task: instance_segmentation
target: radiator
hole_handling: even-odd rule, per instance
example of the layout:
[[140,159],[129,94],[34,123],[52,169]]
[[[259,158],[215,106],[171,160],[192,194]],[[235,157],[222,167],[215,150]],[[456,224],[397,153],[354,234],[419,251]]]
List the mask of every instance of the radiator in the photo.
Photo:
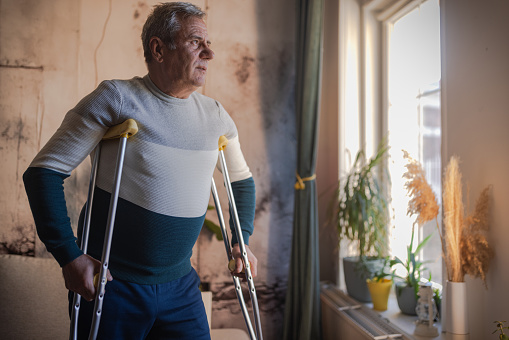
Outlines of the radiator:
[[370,308],[361,304],[331,284],[326,283],[322,283],[320,295],[321,300],[323,340],[375,340],[390,339],[413,340],[410,336],[386,319]]

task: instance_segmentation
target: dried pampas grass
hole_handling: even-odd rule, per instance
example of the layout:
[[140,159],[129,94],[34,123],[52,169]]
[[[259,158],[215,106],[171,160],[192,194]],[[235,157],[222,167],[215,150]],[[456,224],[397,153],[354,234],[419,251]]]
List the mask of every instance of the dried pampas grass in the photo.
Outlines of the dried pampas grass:
[[462,233],[464,209],[463,205],[462,196],[461,174],[459,171],[459,158],[453,155],[446,169],[443,194],[444,220],[446,247],[447,254],[446,261],[448,276],[450,281],[457,282],[464,282],[464,274],[461,267],[461,259],[460,242]]
[[494,257],[494,252],[490,247],[487,239],[485,233],[489,228],[491,186],[487,186],[481,193],[477,201],[474,212],[465,219],[465,225],[460,247],[461,251],[462,268],[465,274],[475,277],[481,277],[486,287],[486,275],[489,269],[490,261]]
[[411,216],[413,215],[417,215],[416,222],[421,225],[436,218],[439,212],[439,207],[435,195],[432,190],[426,179],[424,170],[419,162],[411,157],[407,151],[403,150],[404,155],[403,156],[407,161],[406,166],[407,170],[402,177],[407,179],[405,186],[408,194],[411,198],[408,204],[407,214]]
[[449,281],[458,282],[463,282],[465,274],[482,278],[486,287],[486,274],[489,268],[489,263],[494,254],[488,243],[485,233],[489,228],[491,185],[483,190],[476,204],[475,210],[469,215],[465,217],[462,196],[462,189],[461,182],[462,176],[459,170],[459,157],[453,155],[447,167],[445,175],[443,197],[444,220],[446,247],[446,255],[445,257]]
[[[420,162],[412,158],[407,151],[403,150],[403,156],[407,161],[406,167],[407,171],[403,174],[403,178],[406,178],[405,187],[407,189],[407,193],[411,198],[408,204],[407,214],[410,216],[417,215],[415,223],[417,223],[421,225],[434,219],[436,224],[442,247],[442,255],[445,259],[445,247],[444,242],[437,218],[439,211],[439,206],[435,194],[426,179],[425,173]],[[413,241],[414,226],[412,228],[412,239]]]

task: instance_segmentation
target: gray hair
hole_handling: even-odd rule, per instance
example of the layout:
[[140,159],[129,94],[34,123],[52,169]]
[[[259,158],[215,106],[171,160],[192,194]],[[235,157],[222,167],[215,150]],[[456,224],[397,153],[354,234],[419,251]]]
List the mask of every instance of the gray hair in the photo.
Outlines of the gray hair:
[[193,4],[185,2],[168,2],[166,3],[161,3],[155,6],[144,24],[141,36],[144,52],[145,61],[148,65],[152,60],[152,56],[149,45],[151,37],[158,37],[166,44],[169,49],[176,49],[175,41],[176,35],[181,28],[181,20],[184,20],[190,17],[196,17],[203,19],[206,13],[202,11],[199,7]]

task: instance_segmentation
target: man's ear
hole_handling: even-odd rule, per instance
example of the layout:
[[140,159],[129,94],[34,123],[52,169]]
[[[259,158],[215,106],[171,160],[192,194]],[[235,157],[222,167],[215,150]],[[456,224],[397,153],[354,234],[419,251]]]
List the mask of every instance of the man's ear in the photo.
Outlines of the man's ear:
[[154,60],[160,64],[163,60],[163,50],[164,44],[160,38],[155,36],[150,38],[149,45],[153,60]]

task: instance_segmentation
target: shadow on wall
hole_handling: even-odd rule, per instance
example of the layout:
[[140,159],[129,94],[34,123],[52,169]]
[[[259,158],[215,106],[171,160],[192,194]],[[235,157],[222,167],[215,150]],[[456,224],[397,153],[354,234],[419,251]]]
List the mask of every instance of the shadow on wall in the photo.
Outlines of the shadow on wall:
[[270,320],[273,338],[282,338],[283,330],[284,307],[291,253],[294,201],[294,190],[297,149],[295,106],[295,6],[295,2],[290,0],[280,1],[261,0],[256,2],[256,7],[258,26],[258,35],[263,38],[258,41],[259,54],[256,60],[258,73],[260,98],[267,159],[268,191],[259,194],[257,210],[257,214],[269,210],[269,239],[267,259],[276,259],[268,262],[267,286],[261,298],[263,302],[272,308]]
[[[263,269],[266,273],[265,282],[261,278],[255,281],[264,335],[268,339],[281,339],[283,331],[284,306],[290,258],[293,223],[294,191],[296,158],[295,95],[295,48],[294,1],[287,0],[275,2],[267,0],[254,1],[254,10],[256,14],[258,45],[253,47],[241,42],[233,44],[228,63],[238,98],[242,98],[242,105],[249,105],[249,98],[253,98],[253,93],[260,93],[254,104],[260,106],[261,135],[265,140],[259,142],[266,148],[257,154],[264,162],[259,164],[251,163],[250,167],[255,178],[257,202],[255,220],[257,239],[267,240],[265,244],[257,244],[256,251],[267,250],[257,258],[263,263]],[[237,300],[233,285],[230,280],[223,282],[210,275],[213,297],[214,327],[222,327],[235,322],[239,324],[243,323],[239,304]],[[209,254],[207,241],[200,244],[200,253]],[[246,290],[245,299],[249,309],[251,302]],[[200,235],[204,241],[212,236]],[[269,235],[258,234],[262,230]],[[201,278],[207,280],[209,276],[205,275]],[[230,114],[236,115],[231,109]]]

